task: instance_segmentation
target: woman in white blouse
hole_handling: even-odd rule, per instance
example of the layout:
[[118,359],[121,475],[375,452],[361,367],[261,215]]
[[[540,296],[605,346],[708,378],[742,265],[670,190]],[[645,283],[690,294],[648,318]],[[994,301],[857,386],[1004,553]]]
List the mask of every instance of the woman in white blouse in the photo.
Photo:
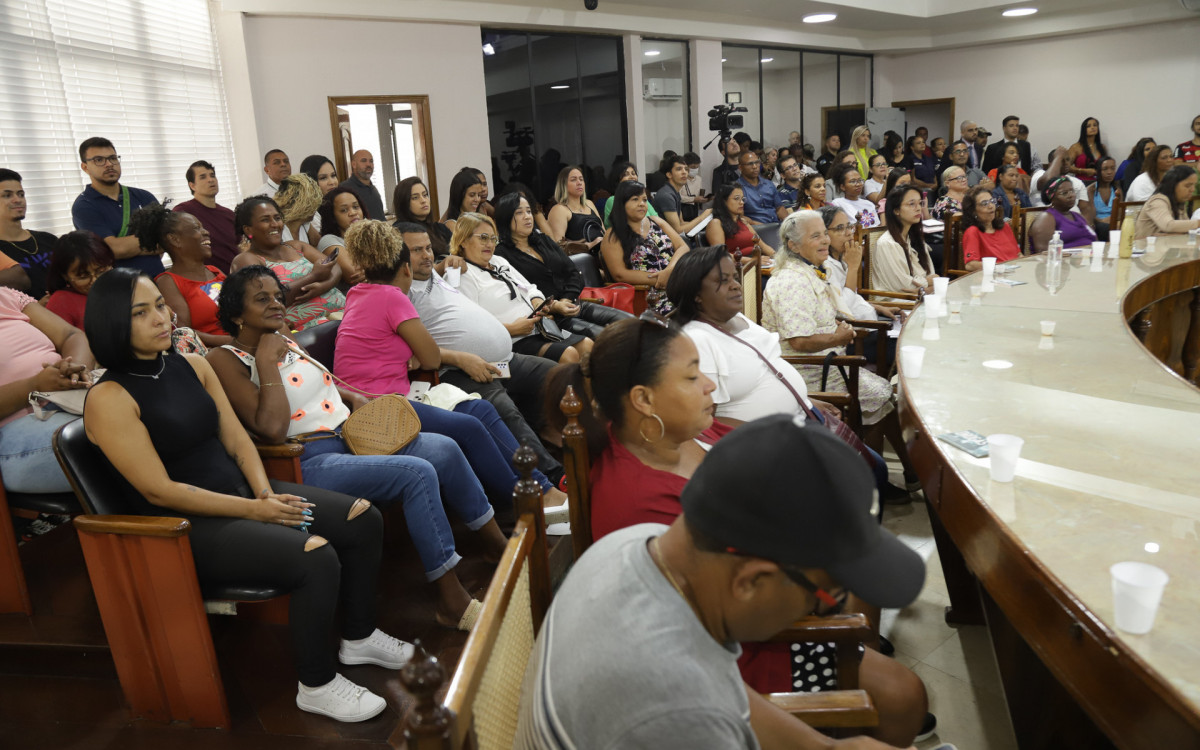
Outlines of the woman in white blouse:
[[886,232],[880,237],[871,260],[871,288],[883,291],[914,293],[921,289],[932,292],[932,281],[935,275],[933,264],[923,238],[921,222],[924,203],[921,192],[910,184],[895,188],[886,198],[885,215]]
[[581,356],[590,352],[593,343],[590,338],[559,329],[553,320],[553,315],[570,316],[578,314],[579,306],[564,299],[550,300],[505,259],[494,252],[498,239],[496,226],[491,218],[481,214],[470,212],[459,215],[450,244],[450,254],[462,257],[465,262],[459,284],[459,291],[489,312],[503,324],[513,338],[513,352],[543,357],[562,363],[578,362]]

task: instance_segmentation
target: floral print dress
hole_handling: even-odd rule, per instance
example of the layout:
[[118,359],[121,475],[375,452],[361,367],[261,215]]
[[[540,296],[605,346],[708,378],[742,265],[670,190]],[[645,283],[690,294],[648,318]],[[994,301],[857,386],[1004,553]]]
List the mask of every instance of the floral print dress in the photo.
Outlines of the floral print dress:
[[[299,331],[328,321],[331,313],[341,312],[345,306],[345,295],[335,287],[328,290],[324,294],[290,306],[286,312],[286,322],[292,330]],[[283,262],[271,261],[260,256],[261,263],[270,268],[281,282],[292,284],[312,272],[313,264],[306,258],[302,257],[296,260]]]
[[[639,235],[629,259],[629,270],[647,272],[660,272],[667,268],[674,253],[674,246],[670,238],[658,224],[651,221],[649,231],[644,235]],[[665,294],[657,295],[648,294],[648,306],[660,315],[668,315],[674,309]],[[651,303],[650,296],[658,296]]]

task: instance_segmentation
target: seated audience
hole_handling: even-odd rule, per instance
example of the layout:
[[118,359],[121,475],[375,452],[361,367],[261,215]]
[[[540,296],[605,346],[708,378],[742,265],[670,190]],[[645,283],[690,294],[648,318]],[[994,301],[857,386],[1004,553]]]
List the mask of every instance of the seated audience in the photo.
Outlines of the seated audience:
[[227,276],[214,266],[206,264],[211,256],[210,235],[196,217],[188,213],[170,211],[164,207],[156,204],[137,210],[131,220],[132,231],[143,247],[159,247],[172,259],[172,266],[154,280],[164,300],[174,314],[173,324],[177,327],[192,328],[207,348],[230,343],[231,339],[218,320],[217,297]]
[[[884,197],[880,199],[878,207],[878,214],[881,226],[886,225],[887,217],[886,210],[887,200],[886,196],[893,190],[898,187],[911,185],[912,181],[911,175],[902,168],[895,168],[890,171],[884,186]],[[926,195],[922,192],[922,220],[932,219]]]
[[457,173],[451,181],[448,199],[448,205],[442,216],[441,221],[452,235],[458,215],[467,212],[475,212],[484,199],[485,188],[473,171],[464,170]]
[[1132,182],[1142,170],[1143,161],[1157,145],[1155,139],[1147,137],[1139,139],[1126,159],[1121,162],[1117,169],[1116,178],[1123,193],[1127,193]]
[[1188,204],[1195,192],[1198,180],[1196,169],[1188,164],[1181,164],[1173,167],[1164,174],[1155,192],[1147,201],[1138,214],[1135,226],[1135,239],[1141,239],[1153,235],[1186,233],[1191,230],[1200,228],[1200,221],[1187,216]]
[[841,150],[841,143],[840,136],[836,133],[832,133],[826,137],[822,145],[822,152],[816,160],[815,165],[816,171],[823,175],[825,175]]
[[842,196],[833,200],[832,204],[845,210],[848,215],[852,216],[857,224],[867,230],[880,224],[875,203],[862,197],[864,186],[864,181],[855,166],[843,164],[836,167],[831,171],[828,181],[839,187]]
[[[420,318],[420,322],[440,349],[440,380],[470,393],[477,393],[493,405],[506,426],[519,443],[531,446],[537,454],[539,467],[554,485],[564,476],[561,464],[550,455],[537,436],[541,423],[541,394],[546,375],[553,366],[548,360],[514,352],[508,332],[494,317],[446,283],[435,271],[431,243],[420,225],[403,224],[398,228],[403,236],[403,246],[409,250],[412,276],[407,295]],[[377,344],[363,344],[360,371],[377,376]],[[351,252],[370,277],[370,271],[352,247]],[[378,312],[367,305],[364,315],[378,318]],[[368,245],[382,249],[387,246],[379,240]],[[439,363],[423,363],[432,368]],[[369,383],[361,386],[370,391]],[[339,343],[343,336],[339,328]],[[340,360],[335,364],[340,372]]]
[[193,199],[174,205],[173,211],[187,213],[198,219],[208,233],[211,251],[209,262],[227,275],[231,263],[240,251],[238,244],[238,234],[234,226],[234,214],[232,210],[215,202],[220,188],[214,168],[209,162],[200,160],[190,165],[186,174],[187,183]]
[[230,266],[233,272],[250,265],[260,264],[269,267],[284,284],[287,302],[287,323],[294,330],[301,330],[340,316],[345,304],[345,296],[335,288],[342,275],[335,259],[322,255],[308,243],[296,241],[283,242],[284,221],[275,200],[256,195],[242,201],[235,210],[235,220],[239,229],[249,240],[250,248],[238,256]]
[[935,189],[937,185],[936,172],[936,164],[931,156],[925,154],[925,140],[918,136],[910,136],[906,144],[906,152],[902,165],[913,176],[913,184],[923,190]]
[[560,305],[554,321],[564,329],[594,339],[607,324],[629,317],[629,313],[599,304],[579,301],[579,296],[584,287],[582,274],[562,249],[547,236],[534,228],[534,219],[528,198],[520,193],[509,193],[502,196],[497,203],[495,216],[499,237],[496,254],[505,259],[518,272]]
[[511,338],[513,352],[542,357],[558,362],[574,362],[591,350],[592,339],[582,335],[564,332],[562,339],[552,339],[542,335],[536,324],[545,318],[553,322],[553,315],[579,314],[578,305],[548,296],[531,283],[504,258],[495,255],[495,247],[499,239],[493,219],[477,213],[465,213],[460,215],[451,244],[451,253],[465,260],[458,288],[461,293],[487,311],[502,324]]
[[801,196],[803,180],[806,175],[799,160],[790,153],[779,157],[777,167],[781,179],[777,187],[779,193],[785,205],[794,208]]
[[852,132],[850,140],[850,150],[855,155],[857,168],[861,177],[866,180],[871,176],[870,163],[871,157],[877,153],[875,149],[870,148],[871,133],[868,126],[862,125],[855,128]]
[[1075,205],[1071,210],[1083,216],[1090,222],[1094,220],[1095,210],[1088,198],[1087,186],[1079,179],[1066,173],[1067,162],[1066,157],[1067,152],[1065,148],[1059,147],[1052,152],[1050,165],[1046,169],[1039,171],[1035,171],[1031,178],[1029,197],[1034,207],[1048,205],[1045,198],[1046,190],[1052,181],[1061,176],[1066,176],[1075,191]]
[[[348,232],[346,248],[364,270],[367,280],[350,289],[346,317],[338,327],[335,372],[347,386],[368,393],[394,393],[407,396],[411,389],[409,364],[414,358],[422,368],[456,367],[480,376],[495,371],[476,354],[438,347],[407,295],[413,282],[411,257],[419,256],[432,269],[430,242],[420,225],[405,225],[398,231],[372,219],[356,223]],[[421,419],[423,433],[447,436],[456,443],[495,506],[509,508],[517,475],[510,461],[519,444],[492,404],[488,400],[466,397],[455,400],[438,399],[444,409],[413,400],[409,401]],[[533,474],[549,498],[560,499],[564,497],[539,470]]]
[[[712,214],[712,209],[706,209],[691,219],[685,221],[683,217],[683,208],[681,191],[687,186],[688,170],[685,160],[678,155],[663,160],[667,180],[655,194],[652,202],[657,204],[658,213],[680,235],[686,234]],[[611,199],[606,205],[611,207]]]
[[877,153],[870,157],[868,169],[868,176],[865,183],[863,193],[867,200],[877,205],[880,199],[884,197],[884,187],[890,169],[884,156]]
[[590,250],[599,245],[604,236],[604,229],[601,217],[593,202],[585,196],[586,188],[582,170],[576,166],[569,166],[559,171],[554,194],[555,204],[549,212],[548,219],[551,229],[551,238],[557,242],[570,241],[584,243]]
[[663,153],[659,163],[659,168],[647,174],[647,187],[648,193],[652,195],[658,191],[666,183],[668,170],[667,163],[668,160],[678,155],[675,151],[668,149]]
[[284,178],[292,174],[289,157],[281,149],[271,149],[264,156],[264,172],[267,178],[264,184],[257,189],[248,193],[248,197],[261,195],[266,197],[273,198]]
[[929,144],[927,151],[930,156],[934,159],[936,163],[941,161],[947,147],[947,142],[945,138],[939,136],[934,138]]
[[[628,161],[614,164],[609,182],[613,193],[604,203],[603,222],[605,229],[611,227],[611,212],[613,201],[617,188],[621,183],[629,181],[639,182],[637,166]],[[652,216],[659,215],[652,201],[647,204],[647,215]]]
[[366,215],[381,220],[385,217],[385,209],[381,194],[371,179],[374,171],[374,158],[370,151],[361,148],[353,153],[350,163],[351,176],[338,185],[355,193]]
[[713,170],[711,183],[714,196],[719,190],[721,185],[727,182],[737,181],[739,175],[738,168],[738,159],[741,149],[737,140],[726,140],[722,138],[717,143],[719,153],[724,157],[722,163]]
[[[1032,150],[1030,144],[1020,138],[1020,118],[1014,115],[1008,115],[1002,121],[1003,138],[988,147],[985,152],[981,169],[985,172],[989,172],[1006,162],[1005,154],[1010,146],[1016,148],[1018,153],[1015,161],[1007,162],[1016,164],[1022,168],[1027,175],[1032,169]],[[996,181],[993,175],[992,180]]]
[[1015,165],[1003,165],[997,168],[997,187],[991,191],[1001,210],[1004,219],[1011,219],[1014,205],[1026,209],[1032,205],[1029,194],[1020,187],[1019,168]]
[[1094,228],[1099,239],[1106,241],[1109,235],[1110,219],[1114,202],[1121,201],[1123,193],[1116,181],[1116,163],[1112,156],[1104,156],[1096,164],[1096,180],[1088,186],[1088,197],[1095,210]]
[[1177,146],[1175,152],[1175,157],[1184,163],[1195,163],[1200,162],[1200,116],[1196,116],[1191,123],[1191,129],[1193,133],[1193,137],[1189,140],[1182,143]]
[[[443,626],[469,630],[480,607],[464,589],[454,569],[460,560],[442,498],[471,531],[478,531],[491,559],[499,558],[507,541],[493,518],[494,512],[460,448],[450,438],[426,430],[393,456],[358,456],[349,451],[341,436],[341,427],[352,411],[368,402],[362,394],[336,387],[326,368],[313,360],[283,329],[283,289],[272,273],[261,266],[246,267],[230,278],[222,289],[220,314],[224,325],[235,335],[232,343],[212,350],[207,357],[243,426],[266,443],[277,444],[290,440],[306,445],[299,463],[305,484],[358,497],[370,498],[382,511],[399,504],[428,580],[437,584],[436,621]],[[257,367],[258,359],[276,365],[263,370]]]
[[69,324],[82,330],[88,293],[96,279],[113,267],[114,261],[111,249],[96,235],[88,231],[76,230],[60,237],[54,244],[47,276],[47,285],[50,295],[46,302],[46,307]]
[[1067,177],[1061,176],[1051,181],[1049,185],[1043,192],[1043,199],[1050,207],[1032,222],[1028,229],[1030,253],[1044,253],[1055,231],[1059,232],[1064,248],[1086,247],[1096,240],[1096,234],[1087,218],[1081,214],[1070,210],[1076,205],[1076,195],[1074,187]]
[[482,188],[481,197],[481,201],[476,211],[491,217],[495,208],[488,198],[489,188],[486,175],[483,171],[472,167],[463,167],[461,171],[469,172],[475,176]]
[[153,276],[163,271],[159,251],[140,247],[130,232],[128,217],[139,208],[159,202],[149,191],[120,184],[122,170],[121,159],[108,139],[100,137],[86,139],[80,146],[81,167],[91,181],[75,200],[72,209],[72,218],[75,229],[90,231],[102,239],[112,251],[117,266],[137,268]]
[[394,226],[398,226],[404,223],[414,223],[423,226],[430,239],[436,260],[442,263],[449,254],[449,241],[453,233],[446,225],[436,220],[432,212],[430,195],[427,187],[419,177],[413,176],[400,181],[393,192],[393,207],[397,217]]
[[888,131],[885,135],[885,139],[880,153],[884,155],[889,168],[902,168],[906,151],[904,140],[897,134],[892,131]]
[[181,515],[191,523],[188,536],[199,582],[279,587],[290,593],[289,627],[299,684],[297,707],[342,721],[361,721],[379,714],[386,706],[385,700],[339,675],[329,639],[340,604],[342,637],[337,657],[343,664],[374,664],[397,670],[412,657],[413,647],[376,629],[376,601],[383,529],[381,514],[370,502],[314,487],[269,481],[255,447],[240,423],[210,365],[202,357],[175,353],[170,342],[171,313],[154,283],[139,270],[120,268],[99,279],[90,295],[86,330],[99,362],[107,371],[88,396],[84,415],[87,435],[136,492],[128,498],[142,515]]
[[684,207],[682,216],[686,221],[698,215],[704,204],[710,201],[711,197],[705,195],[700,170],[701,159],[697,153],[687,152],[684,156],[689,175],[686,183],[680,191],[681,199]]
[[951,215],[962,212],[961,203],[968,189],[968,181],[964,170],[956,166],[951,166],[944,171],[942,177],[946,190],[945,194],[939,197],[930,211],[932,218],[945,222]]
[[1108,153],[1102,141],[1098,119],[1089,117],[1081,123],[1079,139],[1069,149],[1067,155],[1068,171],[1089,185],[1095,181],[1099,160]]
[[944,186],[944,171],[952,165],[963,169],[967,177],[967,187],[973,187],[979,183],[990,183],[994,184],[982,170],[977,167],[972,167],[969,162],[970,154],[970,147],[965,141],[957,140],[951,144],[938,165],[937,170],[942,185]]
[[338,187],[339,181],[334,163],[328,157],[313,154],[307,157],[302,161],[300,171],[314,180],[317,184],[323,196]]
[[53,436],[60,426],[79,418],[48,403],[44,408],[48,413],[44,420],[35,415],[29,401],[31,392],[54,392],[88,388],[95,361],[83,332],[68,324],[24,293],[8,287],[0,287],[0,338],[5,344],[5,356],[0,359],[0,475],[5,489],[11,492],[44,493],[63,493],[72,491],[69,482],[59,466],[52,447]]
[[[695,511],[698,487],[715,509],[723,503],[725,520],[713,526],[713,532],[744,526],[746,519],[778,519],[779,508],[796,508],[773,492],[766,495],[751,488],[756,508],[740,507],[730,515],[734,484],[716,490],[711,478],[733,468],[723,460],[730,445],[742,455],[746,437],[759,442],[751,468],[757,480],[778,485],[781,465],[793,466],[797,455],[815,460],[802,476],[819,467],[818,475],[832,487],[863,486],[857,502],[863,519],[854,525],[872,538],[883,538],[868,509],[875,497],[860,458],[819,427],[786,415],[771,416],[734,431],[711,418],[711,381],[700,372],[695,346],[673,328],[643,320],[619,324],[606,331],[598,345],[611,353],[594,359],[585,371],[572,364],[559,378],[592,395],[601,414],[590,416],[588,434],[598,433],[600,453],[592,467],[593,531],[598,540],[571,576],[586,574],[591,595],[612,587],[595,583],[613,566],[591,569],[588,560],[610,561],[606,551],[637,530],[653,530],[646,522],[671,522],[678,532],[691,522],[678,519]],[[637,613],[641,633],[670,632],[653,651],[654,667],[642,653],[637,661],[639,674],[659,675],[652,702],[660,719],[613,723],[610,715],[598,724],[582,715],[562,691],[543,697],[554,702],[559,731],[570,726],[580,737],[614,747],[756,747],[765,730],[746,725],[771,707],[749,712],[735,708],[742,695],[756,701],[761,692],[826,689],[837,682],[832,669],[817,676],[804,667],[819,661],[829,644],[760,644],[789,619],[767,624],[747,613],[743,621],[761,624],[761,631],[714,635],[727,646],[710,654],[722,662],[721,675],[666,678],[716,645],[706,634],[679,642],[680,622],[669,624],[670,619],[698,617],[693,608],[729,597],[713,590],[715,569],[677,568],[674,573],[659,575],[671,553],[660,546],[674,531],[645,549],[645,536],[638,536],[646,568],[642,572],[620,566],[621,580],[649,582],[646,591],[633,591],[623,584],[621,597],[605,599],[602,611],[581,608],[570,577],[555,599],[547,619],[547,638],[576,634],[562,612],[585,614],[593,626],[602,612]],[[900,665],[868,650],[859,674],[880,712],[880,725],[871,733],[901,746],[911,742],[926,714],[925,692],[918,678]],[[672,716],[661,700],[684,689],[695,698],[697,685],[728,685],[730,679],[747,682],[745,687],[726,688],[730,707],[715,703],[695,714],[695,700]],[[525,694],[560,658],[553,646],[543,639],[528,673]],[[822,459],[778,445],[781,433],[790,442],[802,425],[806,439],[824,441]],[[725,537],[710,549],[748,551],[754,547],[748,538]],[[620,649],[605,649],[607,670],[629,658],[628,643]],[[654,619],[665,603],[677,612],[665,622]],[[599,624],[602,632],[629,627],[606,621]],[[814,746],[829,746],[830,739],[813,733]],[[792,549],[799,523],[786,534],[793,541],[778,547]],[[542,725],[525,710],[522,725]],[[607,439],[598,418],[611,420]],[[535,741],[520,747],[560,747]],[[883,603],[869,591],[861,601]],[[761,426],[776,431],[768,442]],[[694,551],[676,559],[696,561]],[[796,734],[797,747],[810,747]],[[744,639],[740,653],[732,639]],[[758,504],[775,508],[764,515]],[[713,611],[714,621],[730,621]]]
[[796,210],[808,209],[815,210],[828,205],[826,188],[827,182],[824,176],[817,172],[806,173],[802,180],[797,202]]
[[760,169],[760,175],[771,182],[778,187],[781,178],[777,169],[777,163],[779,156],[779,150],[773,147],[768,147],[762,151],[760,158],[762,162]]
[[1022,188],[1027,190],[1029,185],[1029,175],[1024,169],[1020,167],[1020,153],[1016,144],[1012,143],[1004,144],[1004,150],[1000,158],[1000,164],[990,170],[987,174],[988,180],[995,184],[997,183],[997,173],[1000,166],[1011,165],[1018,167],[1017,173],[1019,177],[1019,183]]
[[744,212],[744,190],[736,183],[728,183],[722,186],[721,192],[714,204],[714,217],[705,228],[705,237],[709,246],[723,245],[730,254],[739,253],[746,259],[758,254],[767,257],[774,256],[775,250],[765,243],[746,219]]
[[22,225],[26,215],[27,201],[20,174],[12,170],[0,168],[0,285],[23,291],[39,301],[47,292],[48,271],[51,260],[51,251],[57,238],[53,234],[25,229]]
[[934,266],[924,239],[921,222],[925,204],[921,191],[909,184],[899,184],[888,193],[884,217],[887,230],[880,237],[871,260],[872,276],[870,280],[871,288],[881,291],[915,293],[922,289],[931,293]]
[[1126,194],[1126,201],[1134,202],[1145,201],[1153,194],[1166,172],[1173,167],[1175,163],[1170,146],[1158,145],[1149,152],[1142,164],[1142,172],[1135,177]]
[[[675,263],[689,248],[682,238],[661,218],[647,216],[646,209],[648,203],[644,186],[637,182],[625,182],[620,184],[614,197],[613,226],[605,234],[600,247],[601,259],[613,281],[653,287],[658,290],[663,290]],[[664,294],[660,292],[656,300],[648,293],[646,302],[661,314],[669,314],[671,307]],[[728,183],[730,190],[740,190],[736,182]]]
[[789,211],[774,185],[768,180],[761,178],[759,172],[761,161],[753,151],[743,151],[739,158],[739,177],[736,184],[742,188],[744,196],[744,206],[746,219],[750,222],[764,224],[775,223],[783,218]]
[[322,200],[322,193],[313,180],[303,173],[298,173],[284,178],[274,199],[281,212],[284,225],[282,241],[286,243],[295,240],[315,247],[320,241],[320,232],[314,225],[314,219]]
[[[321,226],[321,236],[316,247],[320,255],[327,256],[336,248],[344,248],[344,234],[354,222],[367,218],[355,193],[346,188],[335,185],[323,198],[312,226]],[[341,270],[343,282],[347,286],[351,286],[364,280],[364,276],[348,253],[338,252],[337,263]]]
[[1000,264],[1015,259],[1020,255],[1020,249],[1013,231],[999,211],[997,199],[981,185],[967,191],[962,202],[961,237],[964,267],[968,272],[982,269],[982,257],[995,257]]
[[500,192],[499,197],[511,194],[518,194],[525,198],[531,210],[536,230],[549,238],[550,234],[549,224],[532,189],[523,183],[517,182],[508,182]]

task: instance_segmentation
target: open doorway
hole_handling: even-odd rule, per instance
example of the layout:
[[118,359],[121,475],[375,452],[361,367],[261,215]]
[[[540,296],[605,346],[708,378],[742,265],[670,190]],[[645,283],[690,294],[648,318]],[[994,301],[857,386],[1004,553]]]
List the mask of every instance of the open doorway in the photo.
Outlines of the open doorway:
[[917,128],[923,126],[928,128],[930,142],[937,137],[945,138],[948,144],[958,138],[959,133],[955,120],[955,97],[947,98],[901,101],[893,101],[890,106],[904,110],[906,126],[904,134],[905,138],[913,134]]

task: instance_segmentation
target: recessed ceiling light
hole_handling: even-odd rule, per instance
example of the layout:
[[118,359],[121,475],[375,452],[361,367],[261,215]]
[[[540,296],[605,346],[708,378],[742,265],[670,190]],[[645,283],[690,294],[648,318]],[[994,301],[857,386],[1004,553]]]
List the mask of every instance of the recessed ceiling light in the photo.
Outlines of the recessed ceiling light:
[[727,62],[727,58],[722,58],[721,61],[722,63],[726,63]]
[[570,89],[569,85],[552,85],[550,88],[553,90],[559,90]]
[[495,54],[495,50],[493,45],[491,43],[487,43],[482,46],[482,51],[484,55],[490,56]]
[[1024,7],[1022,8],[1014,8],[1003,11],[1002,15],[1006,17],[1018,17],[1031,15],[1038,12],[1038,8]]
[[645,56],[658,56],[662,53],[658,50],[647,50],[643,52]]
[[774,58],[772,57],[763,57],[765,58],[761,58],[760,62],[763,63],[767,63],[772,62]]
[[805,23],[823,23],[835,20],[837,17],[837,13],[818,13],[816,14],[811,14],[803,17],[802,20]]

